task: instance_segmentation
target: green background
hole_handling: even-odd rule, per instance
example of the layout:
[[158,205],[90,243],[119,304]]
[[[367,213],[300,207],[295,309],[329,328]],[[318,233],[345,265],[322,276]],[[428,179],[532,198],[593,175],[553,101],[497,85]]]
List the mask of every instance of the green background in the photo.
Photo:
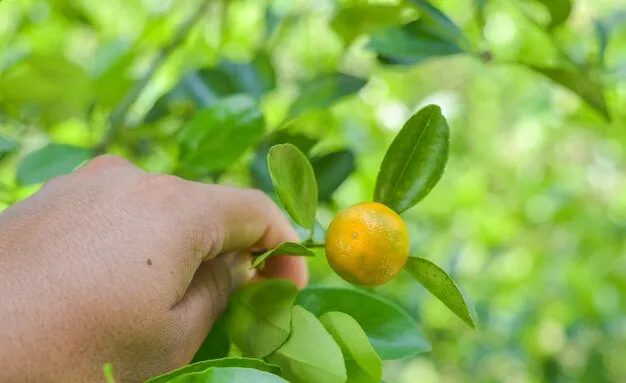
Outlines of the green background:
[[[282,128],[319,139],[309,156],[316,157],[338,150],[349,150],[355,157],[355,170],[321,206],[317,218],[324,228],[338,209],[372,198],[378,168],[391,139],[413,112],[430,103],[438,104],[450,124],[451,142],[449,164],[438,186],[416,207],[403,214],[411,234],[412,254],[432,260],[448,271],[472,299],[478,312],[480,331],[474,332],[406,274],[375,291],[396,301],[415,317],[433,345],[432,352],[413,359],[385,362],[384,378],[388,383],[421,382],[626,382],[626,190],[624,141],[626,124],[626,2],[622,0],[574,0],[566,22],[555,26],[547,8],[532,0],[440,0],[432,2],[460,27],[468,39],[457,52],[448,45],[431,45],[413,65],[389,66],[378,60],[365,33],[372,26],[388,26],[415,19],[416,12],[407,5],[403,12],[366,11],[345,25],[330,24],[343,9],[400,3],[396,1],[333,0],[212,0],[182,41],[170,50],[181,24],[203,4],[196,0],[60,0],[56,1],[4,0],[0,3],[0,209],[35,193],[40,184],[22,185],[41,176],[32,172],[52,163],[51,174],[72,168],[91,155],[92,148],[122,155],[148,170],[175,174],[201,181],[260,187],[249,167],[258,159],[255,150],[261,139],[255,115],[227,115],[223,105],[246,109],[247,101],[216,101],[226,94],[245,93],[259,100],[265,135]],[[529,65],[560,68],[577,66],[580,76],[568,80],[571,85],[594,79],[606,101],[610,122],[571,91],[530,69]],[[201,122],[212,132],[192,148],[178,133],[196,111],[214,106]],[[120,106],[166,47],[163,62],[129,111],[119,116]],[[68,145],[73,149],[28,169],[23,157],[51,143]],[[344,284],[329,268],[323,256],[309,259],[313,283]],[[257,74],[247,78],[241,71],[193,72],[196,68],[214,68],[222,61],[246,63],[257,58]],[[154,106],[163,94],[181,84],[199,99]],[[322,99],[308,98],[290,105],[320,78],[327,78]],[[318,171],[327,175],[332,169],[352,167],[336,159]],[[366,79],[366,84],[330,76],[339,72]],[[333,90],[349,96],[330,101]],[[232,163],[223,159],[240,152]],[[343,179],[341,170],[328,177]],[[481,17],[476,6],[486,4]],[[395,45],[385,42],[385,53]]]

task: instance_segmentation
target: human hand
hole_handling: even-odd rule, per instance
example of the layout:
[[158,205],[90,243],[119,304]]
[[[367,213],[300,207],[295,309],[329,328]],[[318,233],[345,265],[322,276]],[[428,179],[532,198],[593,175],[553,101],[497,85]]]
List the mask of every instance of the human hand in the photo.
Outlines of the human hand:
[[300,257],[278,257],[268,260],[262,276],[250,271],[246,252],[272,247],[284,241],[298,241],[297,235],[277,206],[260,191],[194,183],[171,176],[147,173],[119,157],[101,156],[69,175],[52,180],[30,198],[7,209],[0,217],[0,382],[102,382],[102,365],[111,361],[121,382],[139,382],[190,362],[216,319],[225,309],[229,291],[255,277],[278,277],[292,279],[300,288],[307,283],[306,265]]

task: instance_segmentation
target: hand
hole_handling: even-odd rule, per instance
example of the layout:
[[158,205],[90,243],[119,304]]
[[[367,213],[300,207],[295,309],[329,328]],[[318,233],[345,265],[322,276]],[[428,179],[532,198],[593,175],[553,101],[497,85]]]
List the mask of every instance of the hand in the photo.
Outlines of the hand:
[[139,382],[190,362],[216,319],[225,309],[229,292],[242,283],[257,277],[290,277],[300,288],[308,282],[304,260],[296,257],[277,257],[268,261],[261,276],[250,272],[248,251],[270,248],[286,240],[298,241],[297,235],[277,206],[261,191],[189,182],[173,176],[150,174],[117,157],[102,155],[70,175],[52,180],[30,198],[6,210],[0,218],[0,382],[101,382],[103,363],[111,362],[121,383]]

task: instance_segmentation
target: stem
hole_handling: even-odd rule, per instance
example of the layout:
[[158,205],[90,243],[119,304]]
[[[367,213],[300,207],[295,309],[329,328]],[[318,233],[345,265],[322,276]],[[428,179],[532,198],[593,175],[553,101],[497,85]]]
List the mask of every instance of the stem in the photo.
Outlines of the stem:
[[181,25],[173,39],[170,43],[161,49],[158,55],[151,65],[144,77],[136,84],[112,113],[109,119],[110,126],[103,139],[94,149],[94,154],[98,155],[104,153],[122,128],[127,114],[130,109],[134,104],[159,68],[176,48],[184,41],[191,28],[204,16],[206,10],[211,2],[210,0],[204,0],[188,19]]
[[305,241],[301,243],[304,246],[308,248],[324,248],[325,246],[325,244],[324,243],[316,242]]

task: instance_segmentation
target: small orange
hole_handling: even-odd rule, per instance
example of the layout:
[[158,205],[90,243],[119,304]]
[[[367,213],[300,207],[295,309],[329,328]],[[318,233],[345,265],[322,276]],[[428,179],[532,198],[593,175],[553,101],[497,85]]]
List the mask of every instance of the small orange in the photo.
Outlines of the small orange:
[[385,283],[397,276],[406,262],[409,254],[409,236],[405,223],[399,215],[387,206],[376,202],[364,202],[349,207],[337,214],[332,221],[327,230],[325,244],[326,256],[332,269],[340,276],[347,281],[354,284],[364,286],[377,286]]

